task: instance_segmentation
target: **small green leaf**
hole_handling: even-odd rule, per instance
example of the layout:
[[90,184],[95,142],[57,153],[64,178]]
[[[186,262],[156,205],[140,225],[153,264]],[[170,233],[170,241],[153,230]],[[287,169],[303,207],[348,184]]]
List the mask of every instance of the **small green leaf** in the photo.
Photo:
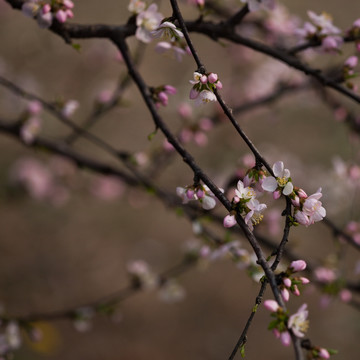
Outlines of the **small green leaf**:
[[245,344],[243,344],[240,349],[240,353],[242,358],[245,358]]
[[338,354],[338,350],[334,349],[327,349],[330,355],[334,355]]
[[259,305],[257,304],[253,307],[252,312],[255,313],[256,313],[257,310]]
[[151,141],[157,133],[157,128],[156,130],[148,135],[148,140]]
[[77,51],[80,52],[81,50],[81,45],[77,43],[73,43],[71,46]]

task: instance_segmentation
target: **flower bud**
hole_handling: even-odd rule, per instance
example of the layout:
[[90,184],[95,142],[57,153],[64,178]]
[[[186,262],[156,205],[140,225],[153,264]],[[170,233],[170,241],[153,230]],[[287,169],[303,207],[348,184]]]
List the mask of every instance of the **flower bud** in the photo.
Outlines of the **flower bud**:
[[297,272],[302,271],[305,269],[306,269],[306,262],[303,260],[296,260],[291,262],[290,267],[293,271],[293,272]]
[[287,287],[291,287],[292,281],[288,278],[284,278],[283,281],[284,285]]
[[218,80],[218,75],[214,73],[210,73],[208,77],[208,81],[213,84],[214,83]]
[[274,300],[265,300],[264,303],[264,307],[268,310],[272,312],[277,312],[280,307],[276,301]]
[[229,228],[234,226],[237,223],[234,215],[230,215],[230,214],[226,216],[223,221],[223,225],[225,228]]
[[208,77],[206,75],[202,75],[200,78],[200,82],[203,84],[206,84],[208,81]]
[[321,348],[319,351],[318,356],[324,359],[328,359],[330,358],[330,354],[329,353],[325,348]]

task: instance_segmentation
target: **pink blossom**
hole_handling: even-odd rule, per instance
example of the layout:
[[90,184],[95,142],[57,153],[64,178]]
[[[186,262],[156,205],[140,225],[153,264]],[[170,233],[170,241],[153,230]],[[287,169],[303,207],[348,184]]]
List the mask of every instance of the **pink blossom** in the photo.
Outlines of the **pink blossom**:
[[300,277],[299,280],[300,280],[302,284],[306,284],[310,283],[310,280],[308,278],[304,277]]
[[296,260],[291,262],[290,267],[294,272],[297,272],[305,270],[307,265],[305,261],[303,260]]
[[67,15],[65,11],[61,9],[57,11],[55,15],[56,19],[61,23],[62,23],[66,22],[67,18]]
[[194,139],[195,143],[199,146],[204,146],[208,143],[208,139],[206,135],[202,132],[198,131],[194,133]]
[[158,8],[157,4],[153,3],[145,10],[139,13],[136,19],[137,30],[135,35],[137,39],[145,43],[150,43],[153,38],[152,33],[155,29],[157,29],[160,23],[163,18],[162,14],[158,12]]
[[214,126],[212,120],[210,118],[204,117],[199,120],[199,126],[202,130],[207,131],[211,130],[213,127]]
[[285,346],[289,346],[291,343],[291,337],[289,332],[287,331],[285,331],[280,333],[280,337],[281,343]]
[[324,267],[319,267],[314,270],[314,274],[318,281],[325,283],[330,283],[337,279],[337,276],[334,270]]
[[354,69],[357,66],[358,62],[358,57],[356,56],[351,56],[345,61],[344,65],[350,68],[350,69]]
[[268,310],[272,312],[277,312],[277,311],[280,307],[276,301],[274,300],[265,300],[264,303],[264,307]]
[[326,52],[337,52],[339,51],[342,44],[343,44],[343,40],[342,37],[338,36],[326,36],[322,41],[321,48]]
[[214,73],[210,73],[208,77],[208,81],[213,84],[214,83],[218,81],[218,75]]
[[287,302],[289,301],[290,295],[290,294],[287,288],[283,288],[282,290],[281,288],[281,295],[284,301]]
[[313,194],[308,197],[305,201],[303,205],[303,209],[302,210],[304,214],[308,216],[311,224],[315,222],[321,221],[326,215],[326,211],[324,207],[322,207],[322,202],[318,200],[322,197],[321,188],[319,188],[316,193]]
[[347,289],[342,289],[339,294],[341,301],[346,302],[344,303],[348,303],[352,298],[352,292]]
[[41,112],[43,108],[41,103],[39,101],[33,100],[35,101],[31,101],[28,103],[27,110],[31,115],[37,115]]
[[304,212],[300,211],[296,211],[295,215],[295,219],[299,224],[307,226],[311,225],[311,222],[309,218]]
[[304,337],[305,334],[308,329],[309,323],[307,319],[308,315],[307,304],[303,304],[298,310],[297,312],[289,317],[288,324],[288,328],[291,329],[295,336],[300,337]]
[[186,119],[190,118],[192,114],[192,110],[191,106],[187,103],[181,103],[178,107],[178,109],[177,110],[180,116]]
[[20,136],[24,143],[29,144],[33,143],[37,134],[40,132],[41,128],[41,120],[34,116],[26,120],[26,121],[20,130]]
[[330,354],[329,354],[328,350],[327,350],[324,348],[320,348],[318,354],[318,356],[324,359],[328,359],[330,358]]
[[37,15],[37,22],[40,28],[49,28],[52,24],[53,19],[53,15],[51,12],[43,14],[40,11]]
[[91,186],[91,190],[92,194],[102,200],[108,201],[111,200],[115,200],[122,196],[125,190],[125,187],[123,183],[119,178],[111,176],[102,176],[96,178],[93,182]]
[[237,223],[235,216],[236,215],[230,215],[230,214],[226,216],[225,217],[223,221],[223,225],[225,228],[229,228],[235,226]]
[[287,278],[283,278],[283,282],[285,286],[289,288],[290,286],[291,288],[292,283],[291,279]]
[[75,6],[74,5],[73,1],[69,0],[63,0],[63,4],[66,8],[71,9]]
[[64,105],[61,112],[66,117],[71,117],[78,108],[79,106],[79,102],[76,100],[68,100]]
[[43,6],[41,11],[42,11],[43,14],[47,13],[51,11],[51,7],[50,4],[44,4],[44,6]]
[[164,88],[165,92],[170,95],[175,95],[177,93],[177,89],[173,86],[169,85],[165,85]]

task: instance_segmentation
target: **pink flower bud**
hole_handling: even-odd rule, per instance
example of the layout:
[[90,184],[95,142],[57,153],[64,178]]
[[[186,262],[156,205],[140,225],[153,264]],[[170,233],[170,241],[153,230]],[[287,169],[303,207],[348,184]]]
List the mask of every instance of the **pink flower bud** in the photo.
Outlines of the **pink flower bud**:
[[186,195],[189,200],[195,199],[194,198],[194,194],[195,194],[193,189],[187,189],[186,191]]
[[213,123],[211,119],[206,117],[199,119],[199,126],[202,130],[207,131],[211,130],[213,127]]
[[297,272],[302,271],[305,269],[306,269],[306,262],[303,260],[296,260],[291,262],[290,267],[293,271],[293,272]]
[[42,8],[42,13],[45,14],[50,12],[51,11],[51,7],[50,4],[45,4]]
[[38,115],[42,110],[42,104],[39,102],[35,100],[36,101],[31,101],[28,103],[27,110],[31,115]]
[[341,290],[339,294],[341,301],[345,302],[345,303],[349,302],[352,298],[352,294],[349,290],[345,289],[344,289],[342,290]]
[[166,93],[162,91],[158,93],[158,98],[161,103],[163,106],[167,106],[168,102],[168,97]]
[[273,199],[276,200],[280,198],[281,194],[281,192],[277,190],[278,191],[274,191],[273,194]]
[[210,73],[208,77],[208,81],[213,84],[214,83],[218,80],[218,75],[214,73]]
[[306,192],[302,189],[299,189],[298,192],[298,196],[301,198],[307,198],[308,196]]
[[358,62],[358,57],[356,56],[351,56],[345,61],[344,65],[350,67],[348,68],[353,69],[357,66]]
[[284,287],[281,291],[281,295],[283,299],[285,302],[289,301],[290,295],[289,291],[285,288]]
[[223,221],[223,225],[225,228],[229,228],[234,226],[237,223],[234,215],[230,215],[230,214],[226,216]]
[[196,193],[197,197],[200,199],[204,198],[205,194],[205,193],[202,189],[198,189]]
[[197,131],[194,135],[194,139],[195,143],[199,146],[204,146],[208,143],[208,139],[206,135],[202,132],[201,131]]
[[278,329],[274,328],[273,331],[274,336],[278,339],[280,338],[280,331]]
[[291,201],[293,205],[293,206],[298,207],[300,206],[300,198],[297,196],[295,196],[295,199],[291,199]]
[[165,92],[170,95],[175,95],[177,93],[177,89],[174,87],[170,85],[165,85],[164,88]]
[[265,300],[264,303],[264,307],[268,310],[272,312],[277,312],[280,307],[276,301],[274,300]]
[[285,346],[289,346],[291,342],[291,337],[289,333],[290,332],[285,331],[280,334],[280,339],[283,345]]
[[206,75],[202,75],[200,78],[200,82],[203,84],[206,84],[208,81],[208,79]]
[[306,284],[310,283],[310,280],[308,278],[304,277],[301,277],[299,278],[302,284]]
[[63,0],[63,4],[66,8],[71,9],[75,6],[74,5],[73,1],[69,0]]
[[67,18],[71,18],[70,19],[74,17],[73,11],[69,9],[68,8],[65,12],[67,16]]
[[177,109],[180,116],[184,118],[190,118],[192,114],[192,109],[190,105],[186,103],[181,103],[178,107],[178,109]]
[[353,27],[356,27],[360,28],[360,18],[356,20],[355,20],[353,24]]
[[217,81],[216,84],[215,83],[217,89],[221,90],[223,87],[223,85],[221,81]]
[[291,288],[292,282],[292,281],[288,278],[284,278],[283,281],[284,285],[289,288],[290,286]]
[[61,23],[64,23],[66,21],[67,17],[66,12],[63,10],[58,10],[55,15],[56,19]]
[[319,351],[318,355],[320,355],[318,356],[324,359],[328,359],[330,358],[330,354],[329,353],[325,348],[321,348]]
[[237,196],[234,196],[233,201],[234,203],[238,203],[240,200],[241,199]]
[[294,285],[293,292],[294,295],[299,296],[300,294],[300,292],[297,286],[298,285]]

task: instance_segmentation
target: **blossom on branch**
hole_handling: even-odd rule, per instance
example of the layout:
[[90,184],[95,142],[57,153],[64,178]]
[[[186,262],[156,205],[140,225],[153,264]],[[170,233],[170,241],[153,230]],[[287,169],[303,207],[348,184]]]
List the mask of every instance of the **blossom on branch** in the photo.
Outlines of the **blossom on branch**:
[[145,43],[150,43],[153,38],[152,32],[158,28],[162,19],[163,19],[163,15],[159,12],[158,13],[158,8],[157,4],[151,4],[147,9],[143,11],[138,14],[136,20],[137,29],[135,35],[137,39]]
[[295,336],[300,337],[304,337],[304,336],[308,329],[309,325],[309,320],[307,320],[308,316],[307,304],[303,304],[298,310],[297,312],[289,317],[288,324],[288,328],[293,332]]
[[218,75],[214,73],[204,74],[198,72],[194,72],[193,77],[194,80],[189,81],[193,86],[190,91],[189,97],[191,100],[195,100],[196,105],[199,105],[217,101],[214,91],[216,89],[222,89],[222,82],[218,79]]
[[264,179],[262,183],[262,188],[266,191],[270,192],[281,191],[285,196],[290,195],[293,191],[293,185],[291,181],[290,175],[290,171],[284,168],[284,165],[282,161],[279,161],[274,164],[272,169],[275,177],[269,176]]

